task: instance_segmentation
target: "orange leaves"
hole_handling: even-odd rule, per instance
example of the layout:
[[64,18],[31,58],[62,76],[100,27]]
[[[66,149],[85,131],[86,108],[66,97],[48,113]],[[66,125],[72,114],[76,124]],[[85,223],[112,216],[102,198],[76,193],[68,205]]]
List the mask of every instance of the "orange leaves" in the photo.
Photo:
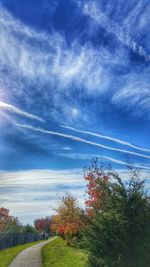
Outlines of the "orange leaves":
[[104,189],[105,185],[109,182],[109,177],[105,171],[101,168],[98,168],[96,164],[98,163],[95,163],[94,165],[85,172],[84,178],[87,182],[87,190],[88,198],[85,202],[85,204],[87,208],[87,214],[90,214],[90,216],[93,214],[92,209],[94,208],[98,208],[100,207],[101,199],[103,198],[104,194]]
[[62,198],[62,200],[57,210],[58,214],[60,217],[60,222],[57,228],[59,234],[67,239],[71,237],[72,236],[76,235],[82,226],[83,225],[82,216],[82,211],[79,207],[77,202],[75,198],[69,195],[65,196],[67,197]]
[[64,224],[65,225],[59,225],[58,228],[58,233],[62,236],[73,235],[77,234],[80,229],[81,225],[81,223],[79,220],[78,222],[76,221],[73,223],[74,222],[70,223],[69,222]]
[[56,234],[58,232],[58,228],[61,222],[60,216],[58,215],[54,215],[51,217],[51,221],[50,230],[51,234]]

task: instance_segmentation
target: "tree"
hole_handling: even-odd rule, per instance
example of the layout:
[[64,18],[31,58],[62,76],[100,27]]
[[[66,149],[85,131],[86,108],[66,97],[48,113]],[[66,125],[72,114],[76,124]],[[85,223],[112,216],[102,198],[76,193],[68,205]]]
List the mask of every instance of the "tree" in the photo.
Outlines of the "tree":
[[8,209],[2,207],[1,209],[0,207],[0,232],[4,233],[5,232],[11,232],[20,231],[21,226],[18,220],[18,218],[16,218],[10,215],[10,213]]
[[59,215],[57,213],[56,215],[52,215],[51,219],[50,232],[53,236],[54,235],[58,234],[58,229],[61,223],[61,220]]
[[28,224],[22,227],[23,232],[28,233],[37,233],[37,232],[36,228]]
[[104,168],[104,165],[98,166],[97,162],[98,163],[97,159],[95,160],[93,160],[90,167],[85,168],[85,170],[84,179],[88,182],[87,186],[87,190],[88,198],[85,202],[86,207],[87,211],[88,214],[93,215],[94,210],[99,208],[101,204],[100,201],[103,197],[104,194],[106,193],[104,189],[108,182],[110,178],[109,176],[110,166],[107,167],[109,168]]
[[34,221],[35,229],[36,227],[37,231],[42,232],[50,233],[51,218],[50,217],[46,217],[44,218],[40,218]]
[[58,214],[60,217],[60,223],[58,227],[58,233],[66,239],[69,243],[72,238],[72,237],[77,235],[80,229],[83,225],[83,213],[77,202],[76,198],[70,195],[66,195],[66,196],[62,198],[61,202],[57,210]]
[[[86,246],[89,252],[89,265],[95,267],[148,267],[150,260],[150,199],[144,190],[145,186],[144,181],[141,181],[139,171],[133,168],[130,169],[129,184],[124,184],[118,174],[109,170],[105,170],[97,165],[97,161],[91,167],[87,169],[87,177],[85,172],[85,177],[88,182],[88,192],[89,198],[86,203],[87,207],[87,211],[90,208],[93,212],[91,217],[88,216],[88,223],[84,232],[84,235]],[[88,178],[90,173],[90,179]]]

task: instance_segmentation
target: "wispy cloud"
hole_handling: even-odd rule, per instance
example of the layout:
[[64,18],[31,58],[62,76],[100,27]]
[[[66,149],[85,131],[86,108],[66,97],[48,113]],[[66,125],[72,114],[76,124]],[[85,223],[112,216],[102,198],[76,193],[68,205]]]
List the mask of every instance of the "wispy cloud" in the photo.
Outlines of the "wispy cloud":
[[[54,85],[59,82],[62,87],[65,87],[76,80],[78,85],[82,85],[90,90],[97,89],[97,85],[105,84],[104,75],[104,69],[99,65],[96,71],[96,66],[98,58],[97,51],[94,51],[90,45],[81,46],[76,39],[72,44],[69,50],[64,36],[57,33],[49,34],[37,31],[27,26],[12,16],[5,10],[1,9],[0,13],[1,17],[1,36],[0,53],[2,61],[2,65],[12,67],[14,72],[26,77],[27,81],[33,81],[38,80],[39,85],[42,83]],[[92,84],[92,77],[97,82]],[[34,41],[31,46],[30,40]],[[45,45],[45,49],[41,48]],[[90,76],[86,75],[90,72]],[[108,53],[106,49],[105,54]],[[12,74],[11,78],[13,78]]]
[[140,45],[127,34],[122,27],[119,26],[114,22],[110,19],[100,10],[95,3],[91,2],[88,2],[90,3],[84,5],[83,8],[83,13],[90,16],[93,19],[100,25],[104,28],[109,32],[114,34],[118,39],[120,41],[128,47],[130,48],[136,53],[145,58],[146,61],[150,61],[150,56],[147,51],[146,51],[142,45]]
[[36,132],[39,132],[51,135],[53,135],[69,139],[82,143],[85,143],[94,146],[106,149],[108,150],[120,152],[126,154],[137,156],[145,158],[150,159],[150,156],[144,154],[133,152],[134,151],[125,150],[117,148],[106,146],[105,145],[81,138],[75,136],[62,133],[53,131],[47,130],[41,128],[37,128],[29,125],[27,125],[16,123],[15,125],[19,127],[32,130]]
[[108,136],[103,135],[91,132],[77,129],[76,128],[64,125],[61,125],[62,128],[64,128],[75,131],[76,132],[82,133],[93,136],[97,137],[111,141],[118,143],[122,145],[123,145],[139,150],[146,152],[150,152],[150,149],[148,149],[140,147],[128,142],[115,138]]
[[10,210],[13,215],[18,216],[20,220],[24,223],[33,223],[33,221],[36,217],[47,216],[55,213],[55,209],[57,206],[60,199],[64,194],[69,192],[77,196],[82,206],[84,200],[85,182],[83,178],[83,173],[81,169],[63,170],[42,169],[32,170],[25,171],[18,171],[10,172],[4,171],[0,172],[0,203]]
[[0,102],[0,109],[8,111],[12,113],[14,113],[30,119],[37,120],[43,122],[45,122],[43,119],[37,116],[27,112],[13,105],[6,103],[5,103],[1,101]]
[[150,170],[150,167],[148,167],[146,166],[133,163],[133,164],[129,162],[130,163],[120,160],[110,157],[106,156],[102,156],[103,158],[112,162],[122,165],[127,166],[131,166],[142,169]]
[[150,100],[150,88],[149,83],[150,85],[149,73],[147,72],[143,72],[142,76],[136,75],[127,76],[127,81],[125,85],[123,86],[121,90],[115,92],[112,98],[112,102],[120,108],[121,107],[126,111],[132,113],[133,116],[134,114],[134,117],[142,117],[149,118],[150,108],[150,104],[149,106]]
[[68,151],[72,150],[72,148],[68,146],[64,146],[66,147],[62,147],[62,149]]
[[[75,102],[72,97],[68,102],[67,100],[74,90],[79,90],[81,96],[85,94],[91,94],[100,93],[104,90],[107,91],[109,81],[107,80],[106,72],[101,63],[100,53],[105,62],[112,61],[112,55],[105,49],[98,51],[93,48],[90,43],[82,46],[77,39],[72,42],[69,48],[65,39],[64,36],[56,32],[50,34],[38,31],[32,28],[27,26],[19,20],[15,18],[3,8],[1,8],[0,13],[1,20],[0,31],[1,43],[0,41],[1,77],[0,82],[1,90],[8,98],[12,95],[24,101],[27,106],[34,106],[36,102],[43,104],[44,102],[44,107],[41,111],[41,114],[46,114],[46,116],[53,116],[56,120],[72,119],[72,120],[76,119],[74,106]],[[7,69],[7,75],[5,74],[4,69]],[[83,87],[83,93],[79,89]],[[34,91],[30,88],[34,86]]]
[[[78,119],[85,122],[87,118],[95,116],[94,105],[93,106],[90,113],[86,111],[86,106],[80,105],[73,96],[75,93],[81,101],[87,97],[92,96],[94,104],[97,101],[97,97],[107,97],[108,101],[120,108],[119,99],[125,100],[126,96],[124,93],[126,81],[131,79],[129,76],[124,77],[123,86],[112,70],[116,67],[119,68],[129,66],[129,56],[123,48],[117,50],[117,53],[113,54],[108,48],[100,44],[98,48],[92,45],[92,42],[87,41],[82,46],[78,37],[72,41],[69,47],[63,34],[54,31],[50,34],[44,32],[38,31],[31,27],[27,26],[18,19],[14,17],[7,11],[1,7],[0,14],[1,19],[0,30],[0,35],[1,39],[0,46],[0,52],[1,66],[0,70],[1,76],[0,82],[1,90],[0,94],[5,94],[9,100],[12,96],[24,102],[27,107],[36,107],[40,104],[42,117],[52,117],[60,122],[66,121],[69,123]],[[134,111],[142,116],[146,114],[149,116],[149,109],[148,100],[145,99],[147,92],[142,93],[135,88],[137,98],[136,106],[132,104],[133,98],[129,91],[126,93],[130,96],[130,101],[126,101],[126,107],[132,108],[131,116]],[[83,11],[93,15],[93,4],[84,5]],[[141,76],[132,74],[132,79],[139,80]],[[105,21],[102,15],[100,17],[102,21]],[[145,81],[147,87],[150,81]],[[112,84],[116,83],[114,91]],[[7,74],[3,71],[7,69]]]
[[[10,210],[13,215],[18,217],[24,223],[33,223],[33,220],[39,217],[44,216],[49,216],[55,213],[54,209],[58,206],[59,201],[64,194],[70,192],[77,197],[81,206],[84,207],[86,183],[83,177],[83,172],[81,169],[63,170],[39,169],[35,170],[22,171],[18,171],[10,172],[4,171],[0,172],[0,203]],[[128,180],[129,174],[127,170],[123,169],[124,170],[118,170],[119,175],[121,175],[123,179]],[[142,172],[142,177],[146,179],[149,173],[146,170]]]
[[107,159],[105,160],[110,161],[119,165],[123,165],[127,167],[130,166],[131,166],[142,169],[149,170],[150,170],[150,167],[143,165],[145,164],[141,165],[135,163],[131,163],[127,161],[127,162],[120,160],[119,160],[115,158],[102,155],[96,154],[91,154],[75,153],[55,153],[59,156],[63,156],[62,157],[75,159],[90,160],[96,158],[101,159],[99,160],[103,159]]

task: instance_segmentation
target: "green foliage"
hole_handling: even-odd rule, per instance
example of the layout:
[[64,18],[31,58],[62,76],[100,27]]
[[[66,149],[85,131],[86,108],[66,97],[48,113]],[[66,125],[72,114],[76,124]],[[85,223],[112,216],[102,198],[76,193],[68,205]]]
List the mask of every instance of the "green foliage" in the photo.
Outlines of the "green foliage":
[[67,246],[67,245],[66,241],[65,241],[60,238],[58,238],[50,242],[42,248],[43,267],[49,267],[47,266],[58,267],[85,267],[86,265],[87,259],[87,255],[81,250]]
[[95,267],[148,267],[150,262],[150,199],[144,191],[144,182],[140,180],[139,172],[131,168],[129,180],[128,184],[124,184],[117,174],[109,171],[109,178],[106,183],[101,180],[101,176],[97,180],[103,193],[98,200],[99,204],[93,207],[93,216],[88,218],[88,223],[84,232],[85,245],[89,252],[89,265]]
[[35,229],[36,228],[28,224],[22,227],[22,231],[26,233],[36,233],[39,232]]

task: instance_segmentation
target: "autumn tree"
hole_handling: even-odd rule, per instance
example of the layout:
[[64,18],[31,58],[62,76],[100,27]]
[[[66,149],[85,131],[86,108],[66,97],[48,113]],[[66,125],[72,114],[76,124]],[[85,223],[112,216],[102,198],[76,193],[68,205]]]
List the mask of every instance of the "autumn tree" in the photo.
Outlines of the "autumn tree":
[[59,215],[57,213],[56,215],[52,215],[51,217],[51,221],[50,230],[51,235],[57,235],[58,233],[58,229],[61,223],[61,220]]
[[47,216],[48,217],[36,219],[34,222],[35,229],[40,232],[43,232],[50,233],[51,218]]
[[98,166],[98,161],[97,159],[92,161],[90,166],[85,168],[84,171],[84,178],[87,182],[87,189],[86,193],[88,194],[88,198],[85,202],[87,214],[92,215],[95,209],[99,209],[100,205],[101,207],[101,203],[100,201],[104,196],[106,194],[105,190],[105,186],[108,184],[110,177],[110,172],[111,168],[109,164],[106,168],[102,165]]
[[60,223],[58,227],[58,231],[60,235],[67,239],[68,243],[70,241],[72,237],[77,235],[80,229],[83,225],[84,224],[83,217],[83,212],[79,206],[77,201],[74,197],[70,195],[65,195],[67,196],[63,197],[57,210],[58,214],[60,217]]
[[21,227],[20,222],[19,224],[18,218],[11,216],[9,210],[5,208],[1,207],[3,208],[0,208],[0,232],[5,233],[3,232],[7,233],[5,232],[11,232],[20,231]]
[[148,267],[150,260],[150,199],[145,190],[145,183],[141,180],[139,171],[133,168],[130,169],[128,180],[128,183],[124,183],[117,173],[110,170],[105,170],[95,162],[94,164],[87,169],[87,176],[85,170],[85,177],[88,183],[88,200],[86,203],[88,210],[92,211],[92,216],[88,216],[88,223],[84,232],[84,238],[86,247],[89,252],[89,265],[95,267]]

